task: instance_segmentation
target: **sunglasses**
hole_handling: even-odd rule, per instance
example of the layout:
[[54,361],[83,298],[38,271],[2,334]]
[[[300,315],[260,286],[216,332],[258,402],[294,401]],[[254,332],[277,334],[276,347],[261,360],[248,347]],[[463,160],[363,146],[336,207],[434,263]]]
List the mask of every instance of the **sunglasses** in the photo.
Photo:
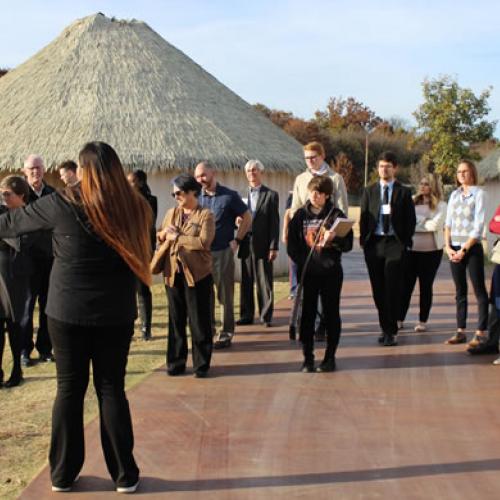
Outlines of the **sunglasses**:
[[179,191],[175,191],[171,193],[172,197],[175,198],[183,194],[184,192],[181,190],[177,190]]

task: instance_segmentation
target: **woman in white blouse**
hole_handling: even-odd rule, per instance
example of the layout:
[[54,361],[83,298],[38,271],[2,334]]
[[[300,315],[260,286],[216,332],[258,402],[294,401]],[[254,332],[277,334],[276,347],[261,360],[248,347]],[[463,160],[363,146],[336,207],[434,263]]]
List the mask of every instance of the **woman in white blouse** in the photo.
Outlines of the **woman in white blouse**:
[[418,192],[414,198],[417,221],[412,250],[408,252],[405,264],[405,272],[399,323],[401,327],[407,313],[414,288],[418,277],[420,293],[419,321],[415,327],[415,332],[422,332],[427,330],[427,322],[432,305],[433,297],[433,283],[442,259],[444,242],[443,232],[446,215],[446,203],[442,201],[440,191],[433,177],[429,176],[421,179]]

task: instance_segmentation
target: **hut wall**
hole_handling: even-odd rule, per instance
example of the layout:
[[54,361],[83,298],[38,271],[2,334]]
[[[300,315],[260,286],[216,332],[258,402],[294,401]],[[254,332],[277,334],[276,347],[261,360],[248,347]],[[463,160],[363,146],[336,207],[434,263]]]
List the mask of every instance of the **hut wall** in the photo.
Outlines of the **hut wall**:
[[[148,174],[148,182],[153,194],[158,197],[158,226],[160,225],[167,209],[173,206],[175,202],[171,196],[172,189],[170,184],[172,179],[179,174],[179,170],[169,172],[153,172]],[[295,176],[291,174],[274,172],[265,172],[264,184],[278,192],[280,201],[280,226],[282,226],[282,220],[285,209],[285,205],[288,193],[292,188]],[[246,177],[242,171],[218,172],[218,181],[223,185],[235,190],[245,197],[248,186]],[[288,271],[288,261],[284,245],[280,241],[280,252],[274,267],[274,275],[285,275]],[[236,261],[237,278],[239,281],[239,260]]]

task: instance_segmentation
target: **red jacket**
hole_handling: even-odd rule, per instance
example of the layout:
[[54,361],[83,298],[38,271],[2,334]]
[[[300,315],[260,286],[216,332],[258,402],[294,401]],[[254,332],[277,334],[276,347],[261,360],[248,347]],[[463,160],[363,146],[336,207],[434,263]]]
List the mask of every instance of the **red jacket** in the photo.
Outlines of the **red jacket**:
[[500,205],[499,205],[496,210],[494,215],[491,220],[489,224],[489,230],[491,233],[500,234],[500,221],[496,221],[495,218],[496,216],[500,216]]

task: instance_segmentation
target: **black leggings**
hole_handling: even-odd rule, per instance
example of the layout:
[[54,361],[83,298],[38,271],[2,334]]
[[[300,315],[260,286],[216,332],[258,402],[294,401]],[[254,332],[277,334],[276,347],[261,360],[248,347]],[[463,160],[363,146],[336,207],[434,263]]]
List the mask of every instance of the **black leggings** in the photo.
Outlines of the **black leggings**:
[[403,289],[401,303],[401,310],[399,320],[403,322],[406,317],[415,285],[418,277],[419,284],[420,298],[419,321],[423,323],[427,322],[432,305],[433,299],[433,283],[442,259],[443,250],[425,252],[413,251],[408,252],[405,258],[404,265]]
[[[484,252],[481,244],[477,243],[471,247],[459,263],[450,262],[451,271],[456,290],[456,308],[457,328],[466,328],[467,312],[467,294],[468,290],[466,272],[468,267],[470,280],[471,280],[478,305],[478,319],[477,330],[484,331],[487,329],[488,315],[488,297],[485,285],[484,266]],[[456,251],[460,247],[451,247]]]

